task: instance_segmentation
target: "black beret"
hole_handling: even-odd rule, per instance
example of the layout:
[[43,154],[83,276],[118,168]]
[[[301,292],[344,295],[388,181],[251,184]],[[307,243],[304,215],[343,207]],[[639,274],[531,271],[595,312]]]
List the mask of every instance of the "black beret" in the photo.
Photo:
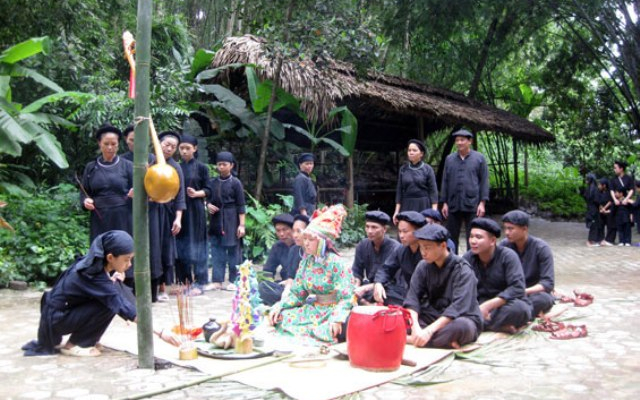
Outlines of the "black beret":
[[488,232],[492,234],[496,237],[500,237],[501,231],[500,226],[496,222],[488,218],[480,217],[472,220],[470,225],[470,229],[476,228],[481,229]]
[[609,180],[606,178],[601,178],[598,182],[603,185],[607,185],[608,187],[609,183]]
[[166,137],[173,137],[177,139],[179,145],[181,142],[181,135],[178,133],[174,131],[163,131],[165,132],[161,132],[158,136],[159,141],[161,141]]
[[307,216],[302,214],[298,214],[293,217],[294,222],[297,221],[301,221],[308,225],[310,221],[310,218]]
[[365,213],[365,221],[373,222],[378,223],[382,225],[386,225],[390,223],[391,219],[388,214],[384,213],[385,212],[374,210],[376,211],[369,211]]
[[225,151],[221,152],[219,152],[216,157],[216,162],[224,162],[235,163],[234,157],[233,157],[232,153]]
[[452,133],[452,137],[462,136],[465,137],[473,139],[474,135],[470,132],[466,130],[462,129],[459,130]]
[[186,134],[183,134],[181,139],[181,143],[186,143],[196,146],[198,145],[198,141],[197,140],[194,136]]
[[427,224],[424,216],[422,214],[415,211],[405,211],[397,214],[396,218],[400,221],[405,221],[417,227],[421,227]]
[[417,139],[411,139],[410,141],[409,139],[407,146],[413,143],[414,144],[419,148],[422,153],[426,153],[426,148],[423,142]]
[[274,225],[279,223],[289,225],[287,226],[292,227],[294,222],[294,218],[291,214],[287,213],[283,213],[275,216],[272,219],[272,224]]
[[135,128],[134,125],[129,125],[124,129],[123,134],[123,135],[126,139],[130,133],[134,132]]
[[109,133],[113,133],[117,135],[119,140],[122,136],[122,134],[121,130],[113,126],[109,123],[106,123],[99,127],[95,133],[96,140],[100,141],[101,138],[104,134]]
[[431,241],[438,242],[445,242],[449,238],[449,234],[448,230],[444,227],[440,225],[436,224],[428,224],[414,232],[414,237],[418,239]]
[[422,211],[421,212],[422,215],[426,218],[426,217],[430,218],[439,222],[443,222],[443,217],[439,211],[431,208],[429,208]]
[[528,214],[522,211],[518,210],[512,210],[503,215],[502,220],[503,223],[509,223],[520,226],[529,226],[529,218]]
[[303,153],[298,157],[297,164],[299,165],[304,162],[308,162],[310,161],[314,162],[315,160],[314,155],[311,153]]

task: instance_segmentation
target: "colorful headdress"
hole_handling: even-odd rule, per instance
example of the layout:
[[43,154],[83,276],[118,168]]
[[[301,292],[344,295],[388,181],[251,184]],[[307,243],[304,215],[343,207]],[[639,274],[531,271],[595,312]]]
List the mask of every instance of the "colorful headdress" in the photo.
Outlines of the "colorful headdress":
[[340,236],[342,221],[346,217],[347,213],[343,205],[339,204],[327,208],[326,206],[320,210],[316,210],[313,215],[309,224],[305,229],[305,231],[311,232],[319,236],[320,240],[316,256],[324,256],[328,247],[335,251],[332,242]]

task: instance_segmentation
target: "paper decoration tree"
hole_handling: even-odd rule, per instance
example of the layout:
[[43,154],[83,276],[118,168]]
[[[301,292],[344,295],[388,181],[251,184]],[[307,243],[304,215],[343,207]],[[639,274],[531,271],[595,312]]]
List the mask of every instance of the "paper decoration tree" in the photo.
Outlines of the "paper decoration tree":
[[231,319],[233,332],[236,337],[235,344],[235,352],[241,354],[247,354],[253,352],[253,331],[258,325],[260,318],[259,306],[261,305],[261,301],[258,290],[258,283],[255,270],[252,267],[250,261],[247,260],[239,266],[239,274],[235,284],[237,288],[236,292],[232,305],[233,309]]

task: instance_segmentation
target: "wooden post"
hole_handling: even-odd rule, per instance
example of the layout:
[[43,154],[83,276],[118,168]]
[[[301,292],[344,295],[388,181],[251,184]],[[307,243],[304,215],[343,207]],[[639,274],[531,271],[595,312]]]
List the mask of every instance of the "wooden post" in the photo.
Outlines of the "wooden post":
[[134,113],[136,117],[134,155],[134,185],[133,212],[133,226],[135,253],[134,274],[136,293],[138,353],[138,360],[139,368],[154,369],[153,327],[151,304],[151,291],[149,257],[149,233],[147,196],[144,186],[144,177],[148,160],[149,126],[149,119],[143,119],[150,116],[149,87],[151,28],[153,0],[139,0],[137,13],[136,74],[136,93]]
[[524,186],[527,187],[529,186],[529,182],[528,165],[528,146],[524,146]]
[[518,208],[519,204],[519,187],[518,164],[518,159],[517,142],[514,136],[512,140],[513,146],[514,171],[514,195],[515,199],[514,204],[515,208]]
[[347,207],[351,209],[354,205],[355,192],[354,187],[354,172],[353,155],[346,158],[347,164],[348,191],[346,202]]

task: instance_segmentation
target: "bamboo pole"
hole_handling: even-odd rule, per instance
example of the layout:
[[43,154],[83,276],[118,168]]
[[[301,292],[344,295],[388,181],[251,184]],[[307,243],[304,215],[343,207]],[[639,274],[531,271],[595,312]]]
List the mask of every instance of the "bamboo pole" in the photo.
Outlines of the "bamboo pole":
[[149,93],[150,80],[149,76],[152,9],[153,4],[152,0],[139,0],[137,14],[136,73],[136,91],[134,115],[136,116],[134,158],[134,188],[133,211],[133,226],[135,246],[135,260],[134,273],[136,293],[138,353],[138,360],[139,368],[154,369],[153,326],[151,307],[151,284],[149,260],[149,229],[147,196],[144,186],[144,178],[148,162],[149,122],[146,118],[150,115]]

